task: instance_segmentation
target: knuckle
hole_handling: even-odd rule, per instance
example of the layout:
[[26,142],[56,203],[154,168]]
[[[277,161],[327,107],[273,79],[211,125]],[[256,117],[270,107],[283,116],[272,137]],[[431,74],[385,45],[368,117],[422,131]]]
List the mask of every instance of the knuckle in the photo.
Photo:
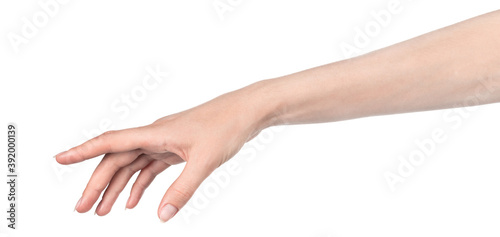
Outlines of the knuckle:
[[144,180],[137,180],[135,184],[138,186],[136,187],[140,189],[138,190],[144,190],[149,186],[149,182],[148,182]]
[[134,164],[128,165],[122,168],[127,175],[131,175],[130,176],[134,174],[140,170],[141,170],[141,164],[135,163],[137,164]]
[[166,139],[162,139],[164,140],[161,140],[159,149],[164,152],[167,152],[168,151],[172,149],[169,147],[169,141],[168,143]]
[[104,157],[101,162],[102,168],[104,170],[115,171],[115,172],[119,170],[121,167],[117,164],[115,159],[110,159],[110,157]]
[[156,172],[151,168],[147,169],[144,170],[144,171],[148,178],[151,179],[152,179],[158,175],[158,173]]
[[96,139],[101,140],[107,139],[111,136],[115,134],[118,131],[112,130],[108,130],[110,131],[107,131],[96,137]]
[[94,185],[90,187],[89,186],[88,191],[89,191],[95,195],[99,196],[104,189],[106,187],[102,185]]
[[114,130],[109,130],[103,133],[99,136],[97,137],[106,137],[116,133],[116,131]]
[[155,177],[156,175],[155,173],[150,170],[152,169],[143,169],[141,172],[140,176],[138,178],[135,183],[140,190],[144,190],[148,187]]
[[119,195],[122,190],[118,187],[113,187],[109,188],[109,186],[107,190],[106,188],[106,193],[104,193],[108,195],[107,196],[114,199],[114,197],[120,196]]
[[122,172],[127,175],[133,174],[134,173],[138,171],[137,168],[131,166],[127,166],[122,168],[123,170]]
[[134,142],[140,147],[145,149],[148,150],[155,147],[156,144],[158,144],[157,140],[160,138],[158,130],[156,126],[155,126],[150,125],[146,126],[134,129],[139,134],[141,135],[136,137]]
[[81,145],[77,147],[73,148],[74,152],[75,152],[77,157],[79,158],[77,159],[80,159],[84,157],[85,152],[87,149],[85,144]]
[[171,193],[177,198],[175,199],[184,200],[188,200],[191,198],[194,193],[191,189],[185,186],[181,186],[177,185],[176,187],[172,187],[171,189]]
[[87,156],[85,155],[91,152],[90,151],[94,150],[101,142],[99,137],[96,137],[89,140],[75,149],[76,153],[81,157]]

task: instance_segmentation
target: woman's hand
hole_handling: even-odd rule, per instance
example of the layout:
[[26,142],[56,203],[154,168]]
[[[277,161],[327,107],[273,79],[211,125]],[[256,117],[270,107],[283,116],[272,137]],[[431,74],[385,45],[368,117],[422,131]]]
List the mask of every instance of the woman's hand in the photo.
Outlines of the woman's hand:
[[500,11],[495,11],[359,57],[310,69],[279,78],[259,82],[239,90],[224,95],[192,109],[163,118],[148,126],[106,133],[56,156],[60,164],[70,164],[106,154],[95,171],[76,208],[80,212],[87,212],[97,200],[101,192],[106,188],[103,198],[96,210],[97,214],[105,216],[134,172],[141,171],[132,189],[127,207],[132,209],[136,205],[142,193],[156,175],[171,165],[186,161],[186,165],[182,173],[166,192],[158,211],[161,220],[166,221],[184,206],[204,179],[215,169],[229,159],[249,140],[264,128],[283,121],[289,124],[328,122],[379,115],[448,108],[458,105],[466,106],[500,102],[500,29]]
[[118,196],[135,172],[141,171],[132,187],[126,208],[132,208],[137,205],[144,191],[158,174],[171,166],[185,161],[186,165],[181,174],[165,193],[158,210],[158,216],[164,222],[173,217],[188,201],[202,182],[218,167],[235,155],[243,145],[268,125],[268,116],[259,105],[264,103],[265,95],[261,93],[260,86],[252,85],[243,89],[220,96],[209,102],[188,110],[162,118],[147,126],[115,131],[109,131],[69,150],[56,155],[57,161],[62,164],[72,164],[105,154],[100,163],[96,168],[75,208],[80,213],[89,211],[99,198],[100,194],[104,191],[102,199],[96,208],[96,214],[101,216],[109,213]]

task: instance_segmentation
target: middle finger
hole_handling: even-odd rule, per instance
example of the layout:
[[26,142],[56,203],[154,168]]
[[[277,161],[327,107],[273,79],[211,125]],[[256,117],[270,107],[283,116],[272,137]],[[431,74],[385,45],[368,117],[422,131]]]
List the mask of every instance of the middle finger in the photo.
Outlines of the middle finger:
[[106,187],[109,183],[114,175],[120,168],[125,166],[129,164],[137,158],[141,153],[141,151],[137,149],[132,151],[116,153],[109,153],[105,155],[93,173],[83,193],[81,198],[78,202],[75,210],[81,213],[89,211],[97,200],[102,192]]

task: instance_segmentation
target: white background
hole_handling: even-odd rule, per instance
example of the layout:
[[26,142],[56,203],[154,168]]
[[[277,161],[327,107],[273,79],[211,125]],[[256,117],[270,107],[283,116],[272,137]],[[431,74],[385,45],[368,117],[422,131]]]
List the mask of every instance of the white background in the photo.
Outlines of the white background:
[[[18,194],[18,230],[8,231],[6,226],[7,185],[1,185],[0,232],[8,236],[36,236],[44,233],[53,236],[129,236],[143,234],[154,236],[428,236],[499,236],[500,196],[499,105],[481,106],[475,110],[437,111],[367,118],[334,123],[296,126],[268,131],[244,148],[233,160],[240,169],[225,183],[220,185],[210,177],[194,197],[205,202],[188,204],[197,214],[181,213],[164,225],[157,219],[157,208],[163,194],[182,169],[182,165],[170,168],[157,177],[135,209],[123,211],[130,189],[128,185],[109,215],[104,217],[72,211],[99,159],[63,168],[55,163],[53,155],[86,140],[84,132],[99,129],[101,121],[111,121],[112,130],[148,124],[160,117],[189,108],[221,94],[261,80],[344,59],[340,46],[342,42],[353,44],[356,28],[362,28],[375,18],[369,12],[387,9],[388,0],[328,1],[219,1],[232,7],[220,17],[213,5],[215,1],[71,1],[62,5],[38,32],[15,50],[9,39],[12,34],[21,35],[25,18],[31,21],[43,9],[36,1],[0,1],[0,59],[2,144],[6,144],[6,124],[12,122],[17,123],[20,179]],[[361,51],[366,53],[466,19],[500,8],[500,2],[488,0],[462,1],[400,0],[401,13],[392,15],[391,21]],[[413,141],[430,138],[434,129],[445,131],[446,141],[435,146],[434,152],[392,191],[383,175],[388,172],[397,173],[398,157],[406,159],[418,148]],[[157,66],[171,73],[153,90],[147,90],[127,116],[112,109],[112,104],[123,95],[139,91],[148,68]],[[5,178],[6,161],[2,158],[0,176]],[[443,116],[452,116],[454,122],[446,121]],[[204,189],[208,184],[218,189]]]

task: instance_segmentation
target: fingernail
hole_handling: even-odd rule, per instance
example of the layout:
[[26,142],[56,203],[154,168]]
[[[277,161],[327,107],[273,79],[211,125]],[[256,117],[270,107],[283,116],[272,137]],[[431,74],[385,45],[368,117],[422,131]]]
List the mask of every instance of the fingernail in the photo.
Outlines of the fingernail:
[[81,203],[83,197],[81,197],[77,203],[74,210],[75,212],[76,210],[79,206]]
[[127,210],[130,203],[131,199],[130,195],[126,203],[125,210],[126,208]]
[[53,158],[56,158],[58,156],[64,156],[67,151],[62,151],[64,152],[61,152],[53,156]]
[[166,222],[170,219],[177,213],[178,209],[174,206],[170,204],[166,204],[161,210],[160,215],[160,219],[162,222]]
[[97,206],[95,210],[94,215],[99,215],[100,216],[97,212],[97,211],[101,212],[102,206],[102,200]]

